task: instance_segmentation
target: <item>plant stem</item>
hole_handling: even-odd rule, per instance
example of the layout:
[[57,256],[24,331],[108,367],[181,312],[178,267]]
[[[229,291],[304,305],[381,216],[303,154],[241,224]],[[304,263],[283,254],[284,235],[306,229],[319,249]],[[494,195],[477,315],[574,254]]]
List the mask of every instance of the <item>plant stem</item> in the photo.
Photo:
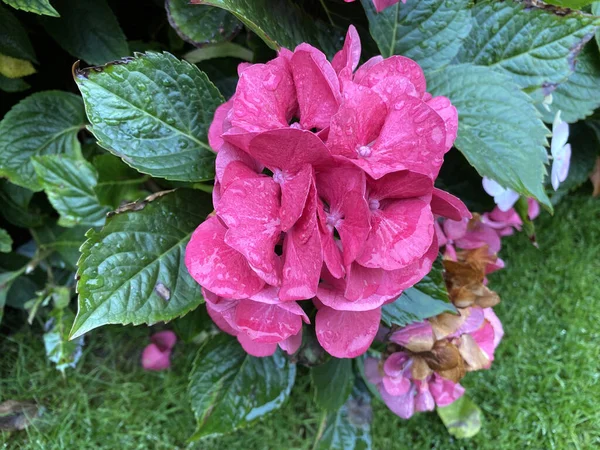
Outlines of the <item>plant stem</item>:
[[322,412],[322,417],[319,426],[312,449],[312,450],[316,450],[317,448],[318,443],[323,435],[326,423],[327,415],[327,411]]
[[328,18],[328,19],[332,26],[335,26],[335,24],[325,3],[325,0],[320,0],[320,2]]

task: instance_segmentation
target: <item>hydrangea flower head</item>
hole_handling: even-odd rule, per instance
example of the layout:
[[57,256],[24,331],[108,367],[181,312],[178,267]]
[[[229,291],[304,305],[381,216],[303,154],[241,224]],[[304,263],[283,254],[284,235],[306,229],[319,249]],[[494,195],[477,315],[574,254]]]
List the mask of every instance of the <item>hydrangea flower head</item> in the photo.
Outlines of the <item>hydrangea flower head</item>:
[[291,353],[300,345],[302,323],[309,323],[303,308],[317,308],[314,324],[318,340],[325,350],[336,357],[351,358],[366,352],[378,331],[382,305],[398,298],[402,291],[420,281],[430,270],[439,250],[434,225],[434,214],[460,221],[471,216],[461,200],[433,187],[445,154],[453,145],[458,127],[457,111],[446,97],[433,97],[426,92],[426,79],[417,63],[401,56],[375,57],[359,67],[360,39],[351,25],[342,48],[330,63],[322,52],[305,43],[291,51],[283,48],[275,59],[264,64],[242,64],[239,68],[240,79],[234,97],[217,109],[209,133],[210,144],[217,153],[213,199],[216,211],[193,234],[184,256],[189,273],[204,288],[208,311],[218,327],[235,336],[248,352],[261,357],[273,353],[278,345]]

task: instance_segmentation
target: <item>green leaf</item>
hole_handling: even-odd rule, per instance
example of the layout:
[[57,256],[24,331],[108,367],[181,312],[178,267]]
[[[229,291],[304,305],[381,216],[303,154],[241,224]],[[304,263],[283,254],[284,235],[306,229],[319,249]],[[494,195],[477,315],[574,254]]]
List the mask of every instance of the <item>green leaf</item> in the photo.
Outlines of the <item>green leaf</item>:
[[11,237],[6,230],[0,228],[0,252],[5,253],[10,253],[12,249],[12,246],[13,242]]
[[0,37],[0,53],[9,56],[20,59],[26,59],[33,62],[37,62],[34,50],[26,31],[15,16],[6,8],[0,5]]
[[78,275],[79,311],[71,333],[72,338],[80,336],[90,330],[108,324],[153,324],[159,321],[168,321],[183,315],[203,302],[199,286],[188,273],[184,261],[185,247],[195,229],[212,209],[210,197],[197,191],[179,190],[174,192],[155,194],[143,202],[130,205],[108,219],[101,231],[90,230],[86,235],[88,239],[81,248],[82,255],[78,264]]
[[247,61],[252,62],[254,54],[251,50],[238,44],[230,42],[223,42],[218,44],[217,44],[195,49],[185,54],[183,58],[189,62],[195,64],[199,62],[216,58],[223,58],[230,57]]
[[58,12],[54,9],[48,0],[1,0],[5,3],[13,7],[13,8],[37,14],[50,16],[57,17],[59,16]]
[[85,123],[85,116],[82,101],[77,95],[56,91],[46,91],[34,94],[21,101],[8,112],[0,123],[0,176],[5,176],[13,183],[38,192],[42,187],[34,170],[32,162],[32,156],[54,154],[61,154],[78,155],[82,149],[76,135],[83,127]]
[[36,208],[30,207],[30,203],[33,196],[33,192],[29,190],[13,184],[5,180],[0,180],[0,211],[6,220],[18,227],[27,228],[41,226],[46,217]]
[[92,165],[82,158],[69,157],[62,155],[48,155],[44,156],[33,157],[32,161],[40,182],[46,193],[50,202],[60,215],[59,226],[70,227],[77,225],[100,226],[104,224],[106,215],[111,208],[101,205],[94,191],[98,178],[98,174]]
[[458,439],[470,438],[476,435],[479,431],[481,427],[482,413],[480,409],[467,395],[464,395],[451,404],[445,407],[437,408],[438,414],[450,434]]
[[546,3],[564,8],[576,9],[580,9],[594,2],[591,0],[547,0]]
[[157,53],[149,52],[98,68],[75,70],[75,79],[83,96],[92,131],[101,145],[120,157],[128,164],[143,173],[178,181],[199,181],[213,178],[214,172],[214,154],[208,144],[207,133],[216,108],[225,101],[210,80],[198,68],[167,53]]
[[296,368],[294,364],[290,364],[279,349],[272,356],[259,358],[248,355],[234,337],[221,333],[207,341],[199,350],[190,374],[189,395],[192,407],[198,423],[198,428],[192,439],[223,434],[245,427],[255,420],[280,407],[288,397],[295,380]]
[[[68,337],[69,331],[74,319],[74,315],[71,309],[55,307],[51,314],[51,317],[45,327],[46,330],[43,337],[47,358],[56,365],[56,369],[64,373],[67,368],[74,368],[81,357],[84,341],[84,337],[82,336],[75,340],[70,341]],[[61,287],[55,289],[66,289],[68,292],[68,288]]]
[[241,28],[242,24],[230,13],[222,9],[209,6],[190,4],[189,0],[166,0],[165,5],[169,22],[181,38],[195,46],[200,47],[207,44],[214,44],[220,42],[226,41],[233,38]]
[[354,382],[354,376],[351,359],[340,359],[332,357],[325,363],[311,368],[310,374],[315,393],[315,400],[318,406],[323,409],[329,411],[337,411],[346,401],[351,393]]
[[123,203],[135,201],[147,195],[141,186],[150,177],[142,175],[122,162],[120,159],[110,154],[104,154],[94,157],[93,161],[93,165],[98,172],[98,183],[94,186],[94,190],[101,204],[110,206],[116,208]]
[[128,44],[115,16],[105,0],[54,0],[55,5],[60,14],[60,19],[44,17],[39,19],[49,35],[64,49],[73,56],[84,60],[91,64],[99,65],[129,55]]
[[[298,6],[288,0],[201,0],[201,4],[212,5],[227,10],[235,16],[262,39],[268,46],[276,50],[282,47],[293,49],[301,43],[308,42],[321,50],[331,58],[341,45],[339,33],[323,23],[310,17]],[[199,0],[192,0],[192,3],[199,3]]]
[[399,298],[393,302],[383,306],[382,311],[382,321],[388,326],[396,325],[405,326],[414,322],[419,322],[430,317],[433,317],[445,312],[456,312],[455,308],[450,301],[443,277],[443,270],[440,262],[438,260],[429,274],[413,287],[405,290]]
[[[591,7],[591,11],[594,16],[600,16],[600,1],[596,1],[592,3]],[[596,43],[600,46],[600,27],[596,29],[595,36]]]
[[528,7],[524,4],[508,0],[501,2],[486,0],[476,4],[472,11],[474,23],[471,32],[458,55],[459,62],[469,62],[476,65],[490,66],[499,71],[508,74],[520,87],[541,86],[546,83],[558,83],[564,81],[574,69],[573,62],[583,45],[594,33],[594,25],[600,24],[599,19],[577,12],[565,15],[558,15],[550,10]]
[[600,71],[600,54],[596,45],[592,43],[586,46],[577,57],[575,71],[565,82],[558,84],[555,88],[551,85],[541,88],[539,94],[540,98],[547,93],[552,93],[552,102],[549,106],[550,112],[538,102],[538,109],[542,115],[543,120],[547,123],[552,123],[556,112],[561,111],[561,119],[571,124],[589,116],[600,106]]
[[450,63],[458,53],[463,40],[469,33],[471,26],[470,0],[408,0],[405,4],[399,3],[387,8],[378,14],[371,0],[362,0],[369,22],[369,29],[383,56],[402,55],[411,58],[419,63],[426,73],[432,70],[438,69]]
[[357,382],[347,402],[337,411],[329,413],[325,419],[325,427],[321,436],[317,436],[318,440],[313,448],[316,450],[370,450],[372,446],[370,431],[370,424],[372,420],[371,398],[361,382]]
[[30,259],[18,253],[12,253],[8,254],[0,254],[0,322],[2,314],[2,306],[5,303],[11,307],[23,309],[26,302],[36,296],[36,291],[42,289],[46,282],[46,273],[38,267],[33,272],[25,274],[26,267]]
[[189,343],[198,342],[198,339],[206,336],[215,329],[214,324],[205,307],[200,306],[181,317],[172,321],[173,328],[178,338],[184,342]]
[[548,158],[546,149],[548,130],[541,120],[529,96],[522,92],[516,84],[506,75],[495,71],[490,68],[465,64],[450,66],[429,75],[428,79],[428,88],[435,95],[444,95],[450,98],[459,113],[459,129],[455,145],[482,176],[486,176],[509,188],[527,197],[534,197],[551,210],[551,206],[543,186]]
[[30,61],[23,59],[15,58],[1,54],[0,55],[0,76],[6,77],[10,79],[21,78],[32,74],[36,72],[35,68]]
[[30,230],[40,251],[47,251],[56,252],[56,254],[50,256],[49,261],[56,266],[76,270],[76,266],[80,255],[79,249],[85,241],[85,235],[90,226],[78,226],[67,228],[52,224]]
[[19,263],[22,258],[20,255],[9,254],[10,255],[0,255],[0,323],[2,320],[4,307],[7,302],[8,294],[11,290],[14,281],[25,272],[27,260],[25,262],[21,267]]
[[0,75],[0,90],[9,93],[13,93],[25,91],[31,87],[27,82],[20,78],[9,78],[3,75]]

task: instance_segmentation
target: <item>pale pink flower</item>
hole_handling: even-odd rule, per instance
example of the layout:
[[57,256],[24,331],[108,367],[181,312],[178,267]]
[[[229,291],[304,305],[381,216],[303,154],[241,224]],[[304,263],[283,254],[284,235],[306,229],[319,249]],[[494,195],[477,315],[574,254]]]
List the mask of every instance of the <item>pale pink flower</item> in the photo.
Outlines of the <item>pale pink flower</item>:
[[484,189],[489,195],[493,197],[495,202],[500,210],[505,212],[512,208],[519,198],[519,194],[509,188],[505,188],[495,181],[487,177],[483,177],[482,184]]
[[[396,4],[400,1],[402,1],[402,3],[406,3],[406,0],[373,0],[373,3],[378,13],[379,12],[380,12],[387,8],[387,7],[392,6]],[[356,0],[343,0],[348,3],[350,2],[354,2]]]
[[553,158],[551,173],[551,183],[554,190],[556,191],[561,183],[564,182],[568,175],[571,155],[571,145],[567,143],[569,136],[569,124],[561,120],[561,113],[559,110],[555,117],[552,130],[551,149],[552,160]]

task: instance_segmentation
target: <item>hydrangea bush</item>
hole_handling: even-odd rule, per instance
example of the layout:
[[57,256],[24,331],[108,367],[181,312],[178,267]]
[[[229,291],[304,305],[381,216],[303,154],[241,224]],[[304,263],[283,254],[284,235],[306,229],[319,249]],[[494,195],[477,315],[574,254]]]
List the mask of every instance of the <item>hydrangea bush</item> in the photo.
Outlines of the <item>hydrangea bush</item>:
[[[171,28],[131,33],[142,41],[126,40],[126,11],[102,1],[5,1],[0,11],[0,86],[9,101],[0,128],[0,200],[3,227],[0,233],[0,312],[44,322],[46,354],[63,372],[77,363],[86,333],[105,325],[160,325],[141,355],[141,364],[150,371],[167,370],[179,337],[196,356],[188,393],[198,424],[193,440],[232,432],[279,408],[288,398],[297,376],[309,376],[315,406],[324,412],[314,448],[370,448],[371,401],[381,401],[401,419],[434,409],[455,437],[470,437],[479,431],[482,413],[459,382],[473,370],[491,370],[505,331],[493,308],[502,300],[489,275],[511,263],[501,259],[502,238],[517,232],[525,232],[536,246],[534,218],[591,179],[598,194],[598,124],[600,57],[594,35],[600,22],[597,5],[578,0],[557,0],[557,5],[516,1],[416,0],[303,0],[167,0],[149,12]],[[31,31],[48,34],[74,63],[72,73],[79,94],[56,90],[27,91],[44,70],[29,39]],[[77,314],[70,301],[77,296]]]

